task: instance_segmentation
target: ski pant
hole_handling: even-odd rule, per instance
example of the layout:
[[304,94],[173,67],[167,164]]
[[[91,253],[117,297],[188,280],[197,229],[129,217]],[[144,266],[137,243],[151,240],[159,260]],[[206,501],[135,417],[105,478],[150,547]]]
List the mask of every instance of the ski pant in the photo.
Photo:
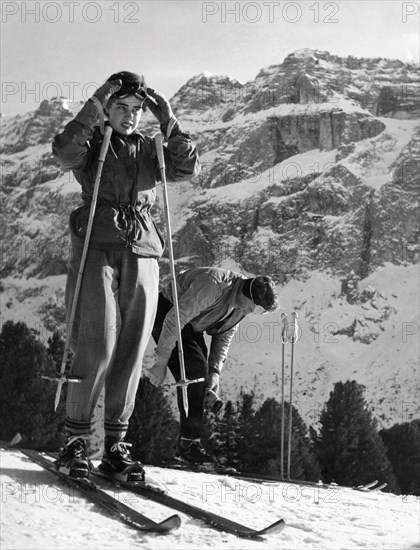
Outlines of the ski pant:
[[[177,387],[177,400],[180,413],[180,436],[193,439],[200,437],[202,429],[205,391],[208,372],[207,349],[202,332],[194,332],[189,322],[183,329],[181,334],[183,349],[186,378],[190,380],[203,377],[206,381],[198,383],[190,384],[187,388],[189,411],[188,417],[186,417],[183,405],[182,394],[181,388]],[[156,343],[158,342],[166,315],[173,305],[173,304],[160,293],[158,303],[158,307],[152,335]],[[178,351],[178,346],[175,346],[168,363],[168,367],[176,382],[181,379],[180,365]]]
[[[140,257],[128,249],[107,251],[90,249],[87,255],[74,323],[71,329],[71,349],[74,353],[72,376],[82,378],[81,383],[68,383],[65,426],[68,434],[75,435],[90,433],[95,407],[102,389],[105,384],[104,419],[105,434],[120,439],[124,438],[134,406],[137,389],[141,374],[143,356],[150,338],[156,311],[158,294],[159,271],[157,259]],[[82,252],[81,246],[73,246],[66,287],[66,298],[67,320],[70,314]]]

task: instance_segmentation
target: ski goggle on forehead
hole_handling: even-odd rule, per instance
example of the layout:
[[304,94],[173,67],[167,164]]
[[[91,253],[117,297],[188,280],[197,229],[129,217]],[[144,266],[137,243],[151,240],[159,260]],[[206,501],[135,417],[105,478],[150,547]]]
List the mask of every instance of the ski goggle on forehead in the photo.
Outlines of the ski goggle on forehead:
[[138,99],[144,100],[147,96],[146,87],[137,85],[139,83],[129,83],[127,84],[123,84],[122,88],[115,93],[114,92],[114,96],[120,99],[123,99],[129,96],[134,96]]
[[260,305],[255,304],[255,303],[252,292],[252,286],[255,279],[252,279],[250,286],[250,295],[255,307],[253,313],[260,315],[263,315],[269,313],[267,310]]

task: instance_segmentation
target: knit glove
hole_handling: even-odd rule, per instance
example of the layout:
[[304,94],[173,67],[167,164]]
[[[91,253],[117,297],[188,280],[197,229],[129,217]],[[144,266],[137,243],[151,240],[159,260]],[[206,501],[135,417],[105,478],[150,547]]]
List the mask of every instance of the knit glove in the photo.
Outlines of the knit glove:
[[219,374],[214,372],[215,373],[210,373],[208,377],[206,389],[206,393],[212,392],[218,396],[219,395],[220,387],[220,378]]
[[121,89],[122,85],[122,82],[119,78],[118,80],[107,81],[101,86],[96,90],[93,96],[97,98],[101,104],[103,108],[105,108],[111,96]]
[[147,96],[145,100],[146,105],[159,122],[161,131],[168,139],[176,127],[178,131],[180,127],[177,120],[174,116],[170,105],[167,99],[161,94],[151,88],[147,88]]
[[153,366],[148,370],[148,376],[150,381],[153,385],[157,387],[162,385],[166,377],[167,369],[167,364],[166,360],[160,359],[158,358],[155,362]]
[[209,374],[205,394],[205,407],[211,410],[215,415],[219,412],[223,405],[221,400],[219,396],[220,386],[219,374],[214,372]]

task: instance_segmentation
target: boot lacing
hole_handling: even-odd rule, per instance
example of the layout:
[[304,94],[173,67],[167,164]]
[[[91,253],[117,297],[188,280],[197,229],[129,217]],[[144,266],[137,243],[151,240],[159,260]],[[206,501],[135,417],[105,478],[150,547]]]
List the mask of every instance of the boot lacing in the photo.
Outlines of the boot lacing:
[[132,444],[126,442],[120,441],[113,444],[110,450],[111,453],[116,452],[117,452],[121,455],[123,459],[130,460],[131,460],[131,456],[129,451],[128,448],[132,446]]
[[[66,449],[73,446],[74,458],[85,458],[86,451],[83,442],[89,441],[89,435],[71,435],[65,444]],[[77,442],[74,446],[73,444]]]

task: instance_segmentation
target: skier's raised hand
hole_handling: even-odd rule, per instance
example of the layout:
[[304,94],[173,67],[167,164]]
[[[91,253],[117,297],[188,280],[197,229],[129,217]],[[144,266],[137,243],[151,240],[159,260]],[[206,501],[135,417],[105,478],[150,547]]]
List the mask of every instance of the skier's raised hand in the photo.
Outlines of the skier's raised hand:
[[93,95],[99,100],[104,108],[105,108],[111,96],[120,90],[122,86],[122,81],[119,79],[105,82],[104,84],[97,89]]
[[168,138],[169,138],[174,128],[180,128],[178,121],[174,116],[169,101],[162,94],[151,88],[147,88],[147,96],[144,102],[146,106],[152,113],[156,117],[159,122],[162,133]]
[[157,119],[161,125],[167,125],[173,115],[171,107],[168,100],[161,94],[155,90],[151,88],[146,88],[147,96],[145,100],[146,105]]

